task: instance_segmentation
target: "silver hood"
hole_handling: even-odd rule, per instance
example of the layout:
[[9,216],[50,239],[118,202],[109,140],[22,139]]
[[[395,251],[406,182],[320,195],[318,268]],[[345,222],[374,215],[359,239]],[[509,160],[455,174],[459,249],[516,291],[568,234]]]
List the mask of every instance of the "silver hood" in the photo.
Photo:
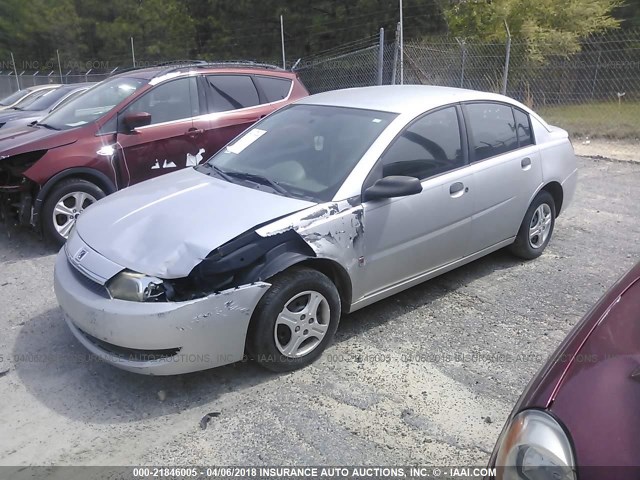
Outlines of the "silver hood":
[[316,205],[311,202],[277,195],[231,183],[198,172],[193,169],[186,169],[153,179],[125,189],[107,197],[89,208],[80,216],[76,225],[77,234],[93,249],[111,261],[137,272],[166,279],[184,277],[214,249],[256,226],[277,218]]

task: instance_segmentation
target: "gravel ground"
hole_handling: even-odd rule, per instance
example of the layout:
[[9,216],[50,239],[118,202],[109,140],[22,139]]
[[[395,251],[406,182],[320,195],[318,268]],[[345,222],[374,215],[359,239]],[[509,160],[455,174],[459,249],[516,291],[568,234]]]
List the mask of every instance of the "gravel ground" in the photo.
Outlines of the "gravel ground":
[[[279,375],[268,373],[250,362],[177,377],[144,377],[118,370],[89,357],[64,325],[52,288],[54,252],[29,231],[0,228],[0,358],[0,438],[0,463],[6,465],[134,465],[139,464],[364,465],[481,465],[486,462],[503,423],[522,389],[563,337],[614,280],[640,259],[640,164],[580,158],[580,182],[574,203],[558,220],[552,242],[543,257],[530,262],[520,262],[501,251],[343,318],[335,342],[318,362],[302,371]],[[203,431],[199,424],[203,415],[220,412]]]

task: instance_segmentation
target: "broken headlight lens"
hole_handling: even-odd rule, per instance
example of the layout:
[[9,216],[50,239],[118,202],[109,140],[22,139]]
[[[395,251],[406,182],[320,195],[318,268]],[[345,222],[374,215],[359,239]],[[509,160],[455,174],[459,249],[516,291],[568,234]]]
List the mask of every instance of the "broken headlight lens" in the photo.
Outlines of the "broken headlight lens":
[[575,463],[569,438],[559,423],[550,414],[537,410],[527,410],[516,415],[502,435],[496,461],[497,472],[496,479],[501,480],[576,480]]
[[166,293],[163,280],[156,277],[152,277],[142,274],[126,270],[119,273],[108,282],[106,286],[112,298],[123,300],[143,302],[157,299]]

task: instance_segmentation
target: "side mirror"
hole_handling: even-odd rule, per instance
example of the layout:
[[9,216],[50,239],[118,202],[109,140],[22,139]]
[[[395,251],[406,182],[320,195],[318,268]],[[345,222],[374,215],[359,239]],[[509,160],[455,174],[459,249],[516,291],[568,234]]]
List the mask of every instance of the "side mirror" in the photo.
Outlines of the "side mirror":
[[130,112],[125,115],[123,119],[123,123],[129,130],[133,130],[139,127],[148,126],[151,122],[151,114],[144,112]]
[[387,176],[377,181],[370,187],[364,191],[363,200],[366,201],[378,199],[382,199],[407,196],[417,194],[422,191],[422,186],[420,180],[415,177],[405,176]]

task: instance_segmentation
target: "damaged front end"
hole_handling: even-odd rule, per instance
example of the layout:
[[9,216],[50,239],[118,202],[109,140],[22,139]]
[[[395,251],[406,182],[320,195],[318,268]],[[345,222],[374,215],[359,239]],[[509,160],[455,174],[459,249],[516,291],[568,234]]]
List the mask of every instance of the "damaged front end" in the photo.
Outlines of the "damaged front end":
[[0,220],[8,223],[20,225],[33,225],[33,201],[40,187],[23,174],[47,152],[46,151],[36,151],[0,158]]
[[113,298],[134,301],[164,301],[177,302],[202,298],[217,292],[263,281],[290,266],[315,256],[313,249],[292,229],[269,237],[262,237],[253,231],[245,233],[214,250],[205,258],[184,278],[164,280],[155,277],[124,270],[107,282],[105,286]]

